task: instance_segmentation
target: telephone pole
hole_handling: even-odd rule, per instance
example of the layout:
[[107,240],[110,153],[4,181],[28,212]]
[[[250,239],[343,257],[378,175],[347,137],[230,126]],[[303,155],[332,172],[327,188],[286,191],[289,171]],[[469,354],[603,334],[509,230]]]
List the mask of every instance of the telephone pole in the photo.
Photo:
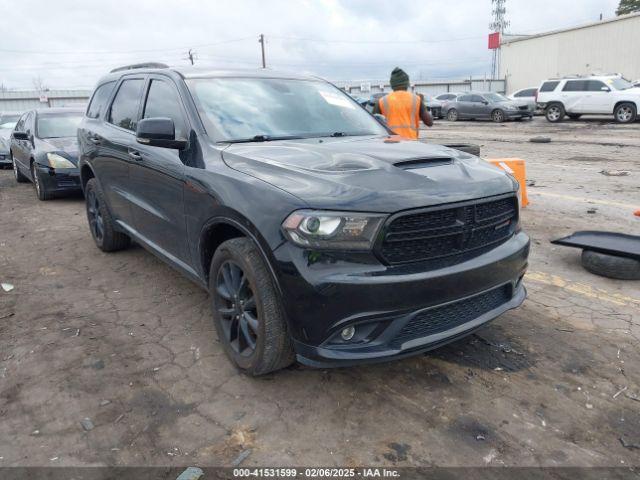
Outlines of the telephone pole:
[[266,68],[265,51],[265,41],[264,34],[260,34],[259,37],[258,41],[261,45],[262,65],[262,69]]
[[[493,20],[489,26],[493,32],[499,32],[501,42],[505,29],[509,27],[510,23],[506,18],[506,0],[492,0],[493,9],[492,10]],[[496,79],[499,74],[500,66],[500,47],[494,50],[493,49],[492,70],[492,79]]]

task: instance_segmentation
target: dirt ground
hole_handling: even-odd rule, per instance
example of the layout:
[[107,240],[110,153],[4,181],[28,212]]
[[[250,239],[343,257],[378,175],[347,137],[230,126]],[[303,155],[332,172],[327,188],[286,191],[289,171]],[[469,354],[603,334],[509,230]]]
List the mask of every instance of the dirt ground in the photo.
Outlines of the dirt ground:
[[[209,465],[438,466],[514,465],[523,466],[640,466],[640,282],[614,281],[592,275],[581,269],[578,250],[552,246],[548,240],[585,228],[640,233],[640,219],[632,214],[640,205],[640,122],[627,127],[590,119],[553,125],[538,117],[529,123],[439,122],[422,136],[437,141],[455,140],[481,144],[484,157],[520,157],[527,161],[531,205],[523,211],[523,224],[533,240],[530,269],[525,281],[530,295],[523,307],[502,316],[473,336],[429,354],[391,363],[332,370],[313,370],[297,366],[255,380],[238,373],[227,360],[216,338],[205,293],[138,246],[115,254],[102,254],[91,241],[81,197],[39,203],[30,184],[16,184],[10,170],[0,171],[0,281],[15,285],[11,292],[0,291],[0,466],[115,465]],[[546,144],[529,143],[529,137],[547,134],[553,142]],[[605,176],[602,171],[627,170],[628,176]]]

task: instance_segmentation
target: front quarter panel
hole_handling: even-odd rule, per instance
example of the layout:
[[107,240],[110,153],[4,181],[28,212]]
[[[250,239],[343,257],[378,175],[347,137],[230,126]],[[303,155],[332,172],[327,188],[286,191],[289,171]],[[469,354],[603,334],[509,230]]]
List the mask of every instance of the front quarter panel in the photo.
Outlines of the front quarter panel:
[[205,168],[187,167],[185,171],[185,214],[192,261],[202,278],[206,279],[208,275],[208,265],[203,265],[202,261],[200,240],[208,227],[215,223],[231,223],[240,226],[258,241],[268,260],[272,260],[271,252],[285,240],[281,232],[281,223],[293,210],[309,207],[306,203],[294,196],[264,181],[230,168],[223,162],[220,149],[209,145],[203,145],[205,162]]

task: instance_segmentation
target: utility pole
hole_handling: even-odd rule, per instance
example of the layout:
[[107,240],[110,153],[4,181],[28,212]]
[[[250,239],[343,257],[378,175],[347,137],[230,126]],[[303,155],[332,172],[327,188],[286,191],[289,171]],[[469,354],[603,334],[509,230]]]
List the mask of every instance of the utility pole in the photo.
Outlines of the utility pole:
[[194,57],[195,53],[192,49],[189,49],[187,54],[187,58],[191,63],[191,65],[194,65],[195,55]]
[[260,34],[259,37],[258,41],[261,45],[262,65],[262,69],[266,68],[265,51],[265,41],[264,34]]
[[[506,18],[506,0],[492,0],[492,11],[493,19],[489,27],[494,32],[499,32],[501,42],[505,29],[509,27],[510,23]],[[499,74],[500,66],[500,48],[493,50],[492,69],[492,79],[496,79]]]

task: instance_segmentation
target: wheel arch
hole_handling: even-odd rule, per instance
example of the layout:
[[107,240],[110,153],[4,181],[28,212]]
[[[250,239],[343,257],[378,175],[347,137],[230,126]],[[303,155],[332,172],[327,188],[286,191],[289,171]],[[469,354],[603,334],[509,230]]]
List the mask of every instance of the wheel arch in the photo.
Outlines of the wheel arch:
[[95,174],[92,168],[86,163],[82,165],[80,172],[81,186],[84,193],[84,191],[87,183],[91,178],[95,178]]
[[637,113],[640,107],[640,106],[637,101],[631,100],[620,100],[616,102],[613,109],[613,113],[615,113],[615,110],[621,105],[627,103],[634,105]]
[[267,242],[252,223],[242,215],[234,211],[230,212],[210,218],[203,226],[200,235],[198,242],[198,257],[206,286],[209,282],[209,273],[211,262],[216,251],[223,242],[233,238],[249,238],[257,247],[270,272],[278,293],[282,293],[280,283],[274,267],[275,260],[270,253],[271,250]]

